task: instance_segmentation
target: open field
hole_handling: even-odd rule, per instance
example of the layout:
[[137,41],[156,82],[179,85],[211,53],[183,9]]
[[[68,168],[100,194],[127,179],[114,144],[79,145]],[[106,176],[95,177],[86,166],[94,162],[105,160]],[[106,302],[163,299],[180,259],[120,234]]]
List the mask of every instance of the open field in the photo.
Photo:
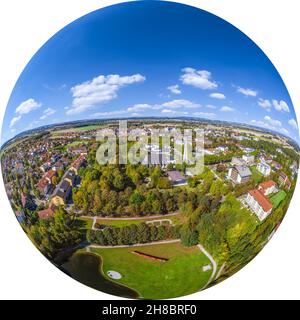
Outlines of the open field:
[[285,198],[286,196],[286,192],[282,190],[279,191],[279,192],[272,196],[271,196],[270,200],[273,206],[273,209],[276,209]]
[[103,125],[87,125],[89,126],[84,126],[71,128],[60,130],[53,132],[53,135],[58,135],[62,133],[73,132],[87,131],[91,130],[95,130],[99,129],[103,127]]
[[85,144],[88,143],[84,140],[77,140],[75,141],[74,141],[70,143],[65,146],[66,149],[70,147],[78,146],[79,145]]
[[143,298],[162,299],[190,294],[199,290],[207,283],[211,275],[211,270],[203,272],[202,267],[211,263],[209,260],[197,247],[186,248],[179,243],[163,244],[147,246],[140,246],[138,250],[146,254],[168,259],[168,262],[159,261],[155,261],[139,255],[133,254],[134,248],[117,248],[107,249],[91,248],[91,252],[101,256],[103,263],[103,272],[106,277],[107,271],[112,270],[119,272],[123,277],[119,280],[115,280],[115,282],[125,285],[137,291]]

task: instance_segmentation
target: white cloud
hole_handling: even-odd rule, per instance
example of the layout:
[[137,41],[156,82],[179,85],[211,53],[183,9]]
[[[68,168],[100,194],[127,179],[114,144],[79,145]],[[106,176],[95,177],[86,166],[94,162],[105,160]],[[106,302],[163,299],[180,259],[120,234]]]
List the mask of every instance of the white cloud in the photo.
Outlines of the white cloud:
[[215,113],[203,112],[194,112],[193,115],[199,117],[209,118],[213,118],[217,116],[216,115]]
[[264,119],[266,121],[272,126],[275,127],[281,127],[282,125],[281,121],[274,119],[273,119],[269,116],[265,116]]
[[127,108],[127,111],[130,112],[143,111],[149,109],[153,109],[154,107],[154,106],[147,104],[135,104],[134,106]]
[[271,111],[270,110],[272,106],[271,102],[267,99],[261,99],[261,97],[258,101],[258,105],[267,110],[267,111]]
[[43,114],[40,118],[40,120],[44,120],[45,119],[49,116],[55,113],[57,111],[52,108],[48,108],[44,110],[43,113]]
[[298,125],[295,119],[290,119],[288,122],[291,127],[296,130],[298,130]]
[[226,96],[224,94],[220,93],[212,93],[211,92],[210,97],[213,98],[221,100],[226,99]]
[[208,104],[207,106],[206,104],[206,108],[213,109],[217,109],[217,107],[213,105]]
[[262,127],[275,131],[280,132],[286,135],[290,134],[289,133],[289,131],[285,128],[282,127],[282,123],[279,120],[273,119],[269,116],[265,116],[264,119],[264,121],[260,120],[251,120],[250,123],[252,123],[254,125]]
[[278,101],[274,99],[272,101],[274,107],[277,111],[290,112],[288,104],[283,100],[279,101]]
[[78,84],[71,88],[71,90],[73,97],[73,101],[72,106],[65,112],[68,114],[77,114],[85,111],[93,106],[103,104],[108,102],[117,97],[117,92],[124,86],[145,81],[145,77],[139,74],[135,74],[130,76],[121,76],[116,74],[114,75],[101,75],[93,79],[80,84]]
[[18,115],[12,118],[10,122],[9,127],[11,128],[21,119],[22,115],[27,114],[36,109],[40,107],[41,107],[42,104],[36,101],[32,98],[22,102],[15,110],[15,114],[16,112]]
[[177,85],[172,85],[166,88],[169,90],[174,94],[180,94],[182,93],[180,89],[179,90],[179,85],[175,84]]
[[12,118],[10,122],[9,127],[12,128],[15,124],[16,123],[21,119],[21,115],[17,116],[16,116]]
[[161,110],[162,115],[163,114],[178,115],[188,115],[188,112],[174,110],[168,109],[165,109]]
[[181,80],[183,84],[188,85],[194,86],[194,87],[206,90],[213,89],[217,88],[218,86],[216,82],[212,80],[211,79],[211,72],[210,72],[206,70],[197,70],[193,68],[188,67],[183,69],[182,70],[183,74],[180,76],[180,80]]
[[114,110],[116,111],[100,112],[95,113],[91,116],[98,117],[110,117],[122,115],[126,114],[128,112],[125,110]]
[[41,107],[42,104],[38,102],[31,98],[23,102],[16,108],[15,112],[19,114],[20,115],[26,114],[40,107]]
[[163,107],[174,108],[196,108],[201,107],[201,105],[193,102],[189,100],[181,99],[176,99],[171,101],[163,103],[161,106]]
[[231,107],[225,106],[224,106],[220,108],[220,111],[223,112],[233,112],[235,109]]
[[252,89],[246,88],[238,87],[237,91],[240,93],[241,93],[246,96],[256,97],[258,93],[258,92]]

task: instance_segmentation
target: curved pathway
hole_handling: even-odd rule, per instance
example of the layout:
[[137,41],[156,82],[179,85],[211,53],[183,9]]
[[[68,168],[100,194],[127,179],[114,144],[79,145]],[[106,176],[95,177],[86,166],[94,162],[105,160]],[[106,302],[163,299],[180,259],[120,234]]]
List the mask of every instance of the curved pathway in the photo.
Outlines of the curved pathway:
[[205,289],[214,279],[217,269],[217,264],[216,262],[209,252],[200,244],[197,245],[201,252],[205,254],[210,261],[212,265],[213,269],[212,273],[207,283],[206,284],[201,290]]
[[180,242],[180,239],[174,239],[172,240],[168,240],[152,242],[143,243],[139,243],[131,245],[118,245],[114,246],[106,245],[100,245],[92,244],[86,247],[87,251],[89,251],[91,247],[92,248],[99,248],[103,249],[110,248],[110,249],[115,248],[126,248],[137,247],[154,245],[165,244]]

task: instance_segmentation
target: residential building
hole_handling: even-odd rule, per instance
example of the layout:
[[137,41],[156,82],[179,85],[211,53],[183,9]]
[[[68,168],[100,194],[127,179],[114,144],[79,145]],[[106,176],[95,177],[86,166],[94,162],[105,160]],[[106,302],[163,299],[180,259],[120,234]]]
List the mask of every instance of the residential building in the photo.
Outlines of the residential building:
[[55,205],[51,204],[50,204],[49,208],[42,210],[38,211],[38,215],[39,219],[47,219],[54,216],[55,210]]
[[255,161],[255,156],[253,155],[245,154],[247,155],[243,155],[242,158],[245,162],[247,165],[252,165]]
[[70,167],[71,168],[69,169],[74,171],[76,175],[78,174],[78,170],[86,164],[86,159],[84,155],[80,155],[76,160],[74,160]]
[[237,184],[244,183],[248,182],[250,179],[252,174],[250,170],[247,166],[241,165],[243,166],[236,166],[229,169],[228,174],[228,178]]
[[173,185],[182,185],[187,183],[187,181],[185,177],[180,172],[176,170],[171,170],[173,171],[167,171],[167,174],[169,179]]
[[259,184],[258,189],[260,192],[266,196],[273,193],[277,191],[276,184],[274,181],[270,180],[268,181],[266,181]]
[[253,189],[248,192],[246,199],[246,201],[252,211],[256,214],[260,221],[263,221],[272,211],[272,204],[269,199],[258,190],[257,189]]
[[270,175],[271,171],[271,168],[269,164],[268,166],[268,164],[264,162],[261,162],[257,164],[257,169],[262,175],[266,176]]
[[53,205],[58,206],[62,206],[66,205],[69,201],[71,197],[72,191],[72,187],[69,181],[64,179],[57,185],[57,186],[52,196],[51,203]]
[[284,186],[289,190],[291,187],[291,182],[288,177],[284,172],[280,172],[278,178],[278,182],[280,186]]

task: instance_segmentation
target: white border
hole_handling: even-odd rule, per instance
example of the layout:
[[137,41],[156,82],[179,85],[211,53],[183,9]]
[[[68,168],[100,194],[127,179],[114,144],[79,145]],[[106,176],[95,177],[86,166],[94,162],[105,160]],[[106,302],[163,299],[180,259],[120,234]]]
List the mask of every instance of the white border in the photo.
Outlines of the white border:
[[[1,41],[0,78],[0,118],[2,119],[9,96],[19,75],[29,60],[46,40],[67,24],[87,13],[110,4],[125,1],[97,0],[84,1],[80,0],[11,0],[0,2],[0,37]],[[261,47],[275,65],[284,80],[292,99],[299,119],[300,118],[299,61],[300,51],[298,30],[300,30],[300,20],[298,16],[300,5],[299,1],[293,0],[264,1],[258,0],[180,0],[179,2],[196,6],[211,12],[227,20],[244,32]],[[119,299],[86,287],[66,276],[44,258],[34,247],[22,231],[14,217],[5,193],[1,178],[0,189],[0,199],[1,203],[0,226],[1,259],[0,268],[0,299]],[[300,278],[298,270],[300,263],[299,247],[300,239],[299,182],[295,194],[286,217],[279,230],[272,240],[258,256],[238,273],[219,285],[199,293],[184,298],[203,299],[300,299]]]

